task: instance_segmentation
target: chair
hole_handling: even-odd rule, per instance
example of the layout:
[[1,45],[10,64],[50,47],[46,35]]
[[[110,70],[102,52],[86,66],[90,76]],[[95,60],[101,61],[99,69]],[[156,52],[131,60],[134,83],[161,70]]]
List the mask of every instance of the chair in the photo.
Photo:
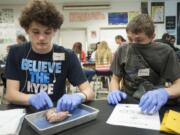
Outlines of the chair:
[[79,88],[77,86],[73,86],[67,79],[66,82],[66,93],[70,93],[71,94],[79,92]]
[[95,98],[97,99],[101,99],[97,97],[99,96],[97,95],[105,95],[105,97],[106,97],[109,91],[110,87],[110,79],[112,75],[112,73],[109,67],[111,67],[106,65],[99,66],[101,65],[97,66],[96,67],[96,74],[94,83],[93,88],[95,91]]

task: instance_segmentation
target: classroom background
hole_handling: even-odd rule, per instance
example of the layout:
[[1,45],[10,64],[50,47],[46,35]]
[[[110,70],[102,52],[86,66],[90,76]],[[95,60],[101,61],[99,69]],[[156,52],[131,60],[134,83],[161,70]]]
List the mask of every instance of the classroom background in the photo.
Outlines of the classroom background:
[[[88,54],[92,52],[95,44],[99,41],[106,40],[113,53],[117,48],[117,46],[114,39],[116,35],[122,35],[127,40],[125,28],[130,19],[134,16],[140,13],[147,13],[152,16],[154,20],[156,29],[155,28],[156,38],[157,39],[161,38],[162,35],[167,32],[170,34],[175,36],[176,38],[175,46],[179,48],[180,40],[177,38],[180,30],[179,13],[180,15],[180,0],[97,0],[75,0],[77,1],[69,0],[53,0],[56,4],[59,9],[63,13],[64,17],[64,22],[61,29],[61,32],[58,31],[55,38],[54,37],[54,42],[59,44],[67,48],[72,49],[74,43],[78,41],[82,43],[83,50]],[[7,46],[11,45],[16,43],[16,35],[21,34],[27,35],[18,24],[18,18],[21,10],[28,0],[0,0],[0,59],[2,59],[6,56],[7,52]]]

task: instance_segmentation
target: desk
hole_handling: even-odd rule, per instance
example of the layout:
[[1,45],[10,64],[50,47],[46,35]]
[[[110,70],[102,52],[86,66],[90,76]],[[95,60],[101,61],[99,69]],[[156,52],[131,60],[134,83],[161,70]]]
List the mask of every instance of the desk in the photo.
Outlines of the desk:
[[95,63],[89,62],[84,63],[82,64],[83,68],[88,69],[95,69]]
[[[114,107],[107,104],[107,101],[101,100],[97,101],[95,101],[88,104],[100,110],[100,112],[96,120],[91,121],[82,125],[67,130],[57,134],[55,135],[119,135],[117,134],[126,135],[166,135],[166,133],[162,133],[158,131],[149,130],[145,129],[141,129],[128,127],[118,126],[114,126],[106,124],[106,121],[110,115]],[[39,135],[26,123],[28,122],[24,120],[20,134],[21,135]],[[161,109],[160,115],[162,116],[162,115],[167,108],[169,108],[173,109],[173,107],[165,107]],[[0,109],[9,109],[13,107],[8,106],[4,106],[0,105]],[[174,109],[179,111],[180,110],[180,106],[176,106],[178,107],[174,107]],[[28,108],[27,112],[31,112],[33,111]],[[127,100],[126,103],[132,103]]]

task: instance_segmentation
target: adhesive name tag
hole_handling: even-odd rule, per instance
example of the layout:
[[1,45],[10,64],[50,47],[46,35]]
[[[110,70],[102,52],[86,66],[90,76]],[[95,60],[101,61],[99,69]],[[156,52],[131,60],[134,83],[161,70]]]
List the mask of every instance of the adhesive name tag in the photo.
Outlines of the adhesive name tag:
[[65,60],[65,53],[53,53],[53,60],[56,61],[58,60],[63,61]]
[[138,76],[149,76],[150,74],[150,69],[148,68],[144,68],[146,69],[139,69],[138,72]]

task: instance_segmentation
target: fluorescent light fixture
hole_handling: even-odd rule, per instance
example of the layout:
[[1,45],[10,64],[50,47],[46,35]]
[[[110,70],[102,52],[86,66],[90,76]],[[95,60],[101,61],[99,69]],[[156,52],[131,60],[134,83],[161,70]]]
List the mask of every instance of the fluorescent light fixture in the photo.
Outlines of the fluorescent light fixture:
[[81,10],[96,9],[110,9],[111,7],[112,6],[108,3],[101,3],[97,4],[64,4],[63,6],[63,10]]

